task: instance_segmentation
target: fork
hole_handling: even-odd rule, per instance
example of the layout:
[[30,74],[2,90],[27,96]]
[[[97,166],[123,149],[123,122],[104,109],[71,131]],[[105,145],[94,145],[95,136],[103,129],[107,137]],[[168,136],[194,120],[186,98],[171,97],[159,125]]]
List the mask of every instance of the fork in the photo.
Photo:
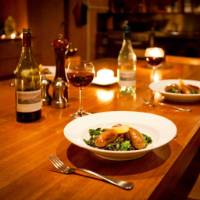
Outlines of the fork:
[[[158,102],[157,104],[163,106],[164,106],[175,109],[175,110],[185,112],[189,112],[192,110],[189,108],[185,108],[173,105],[170,105],[162,102]],[[152,106],[152,107],[156,105],[156,103],[153,103],[155,102],[149,100],[143,99],[144,100],[144,104],[147,105]]]
[[74,168],[67,166],[55,155],[51,155],[49,158],[49,159],[55,168],[60,172],[66,174],[68,174],[75,173],[80,174],[76,172],[79,171],[80,171],[93,176],[94,177],[99,178],[97,179],[103,180],[109,183],[119,187],[127,190],[131,190],[134,186],[133,183],[121,180],[113,179],[114,178],[109,178],[107,177],[90,170],[81,168]]

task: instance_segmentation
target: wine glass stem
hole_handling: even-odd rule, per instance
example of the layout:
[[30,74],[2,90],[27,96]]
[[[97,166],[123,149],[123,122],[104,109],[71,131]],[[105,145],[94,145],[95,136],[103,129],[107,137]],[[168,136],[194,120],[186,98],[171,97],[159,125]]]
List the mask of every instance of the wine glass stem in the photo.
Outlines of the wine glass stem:
[[82,98],[82,89],[84,88],[80,87],[79,88],[79,112],[81,113],[83,111]]
[[152,75],[151,79],[153,79],[150,81],[155,82],[156,76],[156,67],[154,65],[152,68]]

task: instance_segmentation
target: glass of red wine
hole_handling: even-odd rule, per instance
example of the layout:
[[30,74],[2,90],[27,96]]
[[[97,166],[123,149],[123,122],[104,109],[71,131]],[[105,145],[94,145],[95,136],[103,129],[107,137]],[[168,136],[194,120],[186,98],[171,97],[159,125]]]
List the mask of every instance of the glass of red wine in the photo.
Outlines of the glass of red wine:
[[95,71],[94,66],[92,62],[82,61],[70,61],[68,65],[67,74],[68,79],[70,83],[74,86],[79,88],[79,108],[73,115],[74,118],[81,117],[90,113],[85,111],[83,108],[82,99],[82,92],[83,88],[89,85],[92,81],[93,80]]
[[163,49],[159,47],[148,47],[147,49],[146,47],[145,54],[145,58],[150,67],[152,67],[152,77],[154,77],[155,72],[157,68],[161,66],[161,64],[165,59],[165,53]]

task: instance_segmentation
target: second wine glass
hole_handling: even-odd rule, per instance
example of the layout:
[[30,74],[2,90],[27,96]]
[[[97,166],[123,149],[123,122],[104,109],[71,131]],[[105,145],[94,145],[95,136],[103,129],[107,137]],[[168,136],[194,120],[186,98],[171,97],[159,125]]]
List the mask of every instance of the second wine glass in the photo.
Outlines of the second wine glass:
[[[163,49],[159,47],[148,47],[147,49],[146,47],[145,54],[145,58],[147,62],[152,68],[152,77],[154,77],[155,72],[156,70],[165,59],[165,53]],[[152,79],[153,82],[153,78]]]
[[92,62],[82,61],[72,61],[68,63],[67,75],[68,79],[71,84],[76,87],[79,87],[79,108],[73,115],[74,118],[81,117],[85,115],[90,114],[88,112],[83,109],[82,98],[82,92],[83,88],[89,85],[92,81],[94,77],[94,72],[95,72],[93,63]]

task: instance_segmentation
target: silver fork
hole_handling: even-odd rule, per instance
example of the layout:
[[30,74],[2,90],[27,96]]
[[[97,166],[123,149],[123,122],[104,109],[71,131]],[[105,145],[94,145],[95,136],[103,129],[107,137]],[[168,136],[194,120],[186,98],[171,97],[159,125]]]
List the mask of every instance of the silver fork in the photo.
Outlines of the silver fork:
[[[175,110],[185,112],[189,112],[192,110],[189,108],[185,108],[173,105],[170,105],[162,102],[158,102],[157,104],[163,106],[164,106],[175,109]],[[151,107],[156,106],[156,102],[155,104],[154,102],[149,100],[143,99],[144,100],[144,104],[146,105],[153,106]]]
[[92,175],[92,176],[105,181],[119,187],[127,190],[131,190],[134,186],[133,183],[121,180],[113,179],[114,178],[109,178],[107,177],[90,170],[81,168],[74,168],[67,166],[55,155],[51,155],[49,158],[49,159],[56,169],[60,172],[65,174],[76,173],[78,174],[77,171],[80,171],[90,175]]

